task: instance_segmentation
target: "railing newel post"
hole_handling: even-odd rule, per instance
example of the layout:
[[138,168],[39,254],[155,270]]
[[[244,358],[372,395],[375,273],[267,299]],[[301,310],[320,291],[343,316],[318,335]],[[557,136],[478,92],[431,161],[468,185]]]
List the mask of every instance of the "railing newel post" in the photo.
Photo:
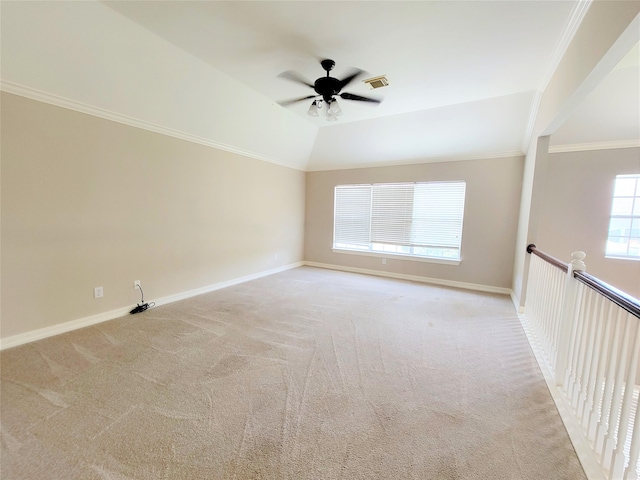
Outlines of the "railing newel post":
[[585,252],[579,251],[572,252],[572,260],[569,264],[565,280],[565,286],[560,319],[561,319],[558,337],[558,346],[555,365],[555,378],[557,386],[562,387],[565,382],[568,359],[569,344],[573,323],[577,315],[577,298],[579,282],[574,277],[573,272],[577,270],[582,271],[586,271],[586,266],[583,261],[586,256]]

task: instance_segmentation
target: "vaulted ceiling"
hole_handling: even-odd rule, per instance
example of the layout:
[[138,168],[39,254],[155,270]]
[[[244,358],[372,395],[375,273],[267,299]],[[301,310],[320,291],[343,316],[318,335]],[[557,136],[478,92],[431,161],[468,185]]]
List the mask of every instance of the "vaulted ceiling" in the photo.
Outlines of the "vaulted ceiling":
[[[42,99],[106,117],[305,170],[314,170],[521,154],[526,149],[539,95],[545,88],[589,2],[561,1],[368,1],[346,2],[309,1],[203,2],[178,1],[60,2],[2,2],[2,86],[5,90]],[[554,145],[627,140],[638,132],[638,64],[636,51],[612,75],[611,83],[592,95],[591,104],[559,130]],[[282,108],[277,102],[314,94],[311,89],[278,76],[291,69],[311,83],[324,74],[319,61],[329,57],[337,63],[331,75],[342,79],[355,67],[366,71],[343,90],[382,99],[380,106],[341,99],[343,113],[335,123],[306,115],[311,99]],[[385,74],[390,85],[373,91],[361,80]],[[587,114],[602,117],[606,109],[619,125],[586,121]]]

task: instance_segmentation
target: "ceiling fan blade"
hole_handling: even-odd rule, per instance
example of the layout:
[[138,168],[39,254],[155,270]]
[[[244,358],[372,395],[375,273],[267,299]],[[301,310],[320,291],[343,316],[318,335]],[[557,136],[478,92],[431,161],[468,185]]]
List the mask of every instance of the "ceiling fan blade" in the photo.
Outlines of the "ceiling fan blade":
[[352,100],[368,102],[377,104],[381,103],[381,100],[374,98],[370,97],[366,97],[349,93],[345,92],[346,93],[341,93],[339,96],[344,99],[348,100]]
[[310,99],[315,98],[318,96],[316,95],[311,95],[309,96],[301,97],[299,98],[281,101],[277,102],[278,104],[282,106],[286,106],[302,101]]
[[285,71],[278,75],[278,77],[297,83],[307,86],[314,89],[314,85],[310,83],[303,77],[298,73],[294,71]]
[[351,74],[344,78],[344,79],[340,80],[340,89],[344,88],[349,84],[357,77],[364,73],[364,71],[356,68],[352,70]]

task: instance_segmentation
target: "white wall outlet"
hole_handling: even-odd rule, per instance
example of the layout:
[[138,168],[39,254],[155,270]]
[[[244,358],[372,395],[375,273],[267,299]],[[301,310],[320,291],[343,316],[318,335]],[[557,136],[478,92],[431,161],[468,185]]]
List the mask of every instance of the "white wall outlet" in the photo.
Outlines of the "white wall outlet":
[[101,286],[99,287],[95,287],[94,290],[94,298],[99,298],[103,297],[103,287]]
[[139,288],[141,284],[140,280],[134,280],[133,284],[134,288],[134,289],[138,289]]
[[278,259],[278,253],[274,253],[274,260],[277,261]]
[[386,263],[387,259],[383,258],[382,260],[382,264],[385,265],[386,265]]

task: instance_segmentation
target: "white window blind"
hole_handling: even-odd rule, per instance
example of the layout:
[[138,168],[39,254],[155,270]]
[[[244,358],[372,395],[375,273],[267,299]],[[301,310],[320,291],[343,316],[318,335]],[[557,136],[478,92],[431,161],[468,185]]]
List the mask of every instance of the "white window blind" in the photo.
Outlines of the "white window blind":
[[432,182],[430,183],[403,183],[360,185],[339,185],[335,189],[334,248],[341,249],[391,253],[413,256],[459,259],[462,233],[466,182]]
[[339,245],[343,247],[352,246],[352,248],[369,248],[370,240],[371,208],[371,185],[344,185],[335,187],[334,245]]
[[415,199],[413,213],[412,238],[412,244],[422,246],[451,247],[460,247],[463,222],[464,204],[466,186],[465,182],[441,182],[437,183],[431,183],[415,184]]
[[401,245],[408,245],[411,241],[411,227],[413,211],[414,184],[403,183],[405,184],[377,184],[372,186],[372,201],[371,242]]

